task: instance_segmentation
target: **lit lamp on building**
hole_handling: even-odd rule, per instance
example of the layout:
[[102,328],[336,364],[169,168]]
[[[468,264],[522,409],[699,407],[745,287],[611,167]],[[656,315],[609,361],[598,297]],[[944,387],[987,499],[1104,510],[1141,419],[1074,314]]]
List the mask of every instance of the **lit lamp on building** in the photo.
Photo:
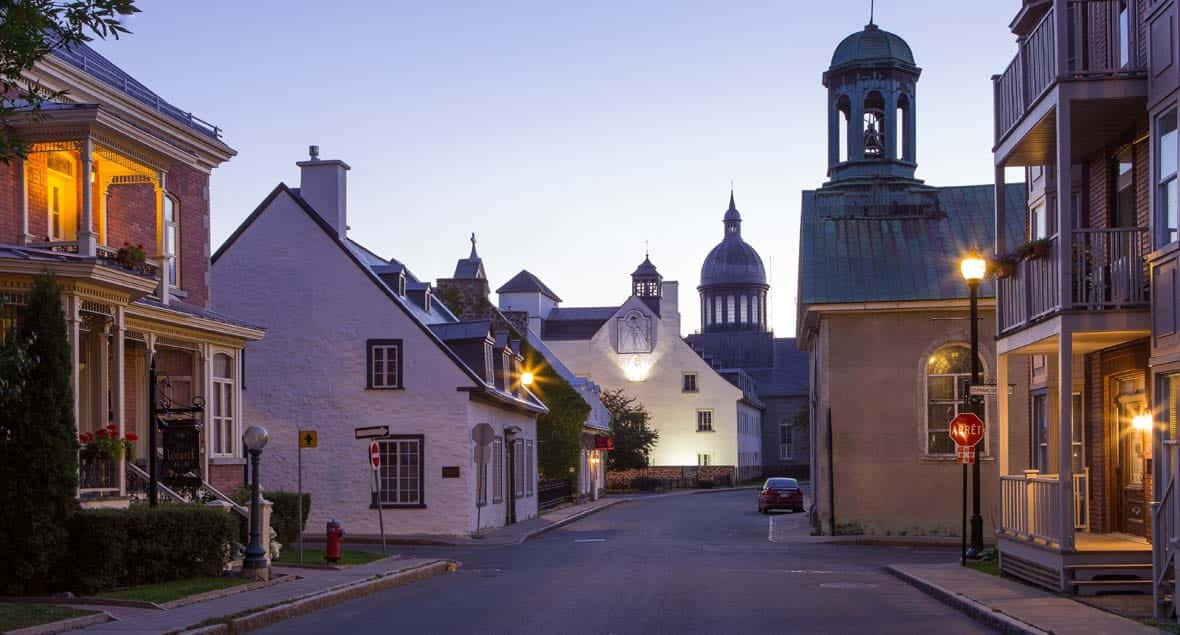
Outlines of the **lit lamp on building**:
[[[970,353],[971,365],[971,379],[970,384],[974,386],[980,384],[980,369],[978,345],[978,288],[987,271],[987,263],[977,250],[972,250],[960,262],[960,271],[969,288]],[[972,514],[970,520],[970,548],[966,554],[970,557],[979,557],[983,550],[983,522],[981,514],[980,491],[980,462],[978,458],[972,465]],[[983,409],[976,406],[978,397],[969,397],[972,406],[971,410],[983,419]]]
[[267,567],[266,550],[262,544],[261,509],[261,500],[259,470],[260,455],[268,440],[268,431],[260,426],[250,426],[242,437],[250,458],[252,479],[251,488],[249,544],[246,551],[242,572],[242,576],[264,579],[268,577]]
[[521,383],[526,386],[531,386],[534,382],[535,377],[533,373],[525,371],[521,375]]

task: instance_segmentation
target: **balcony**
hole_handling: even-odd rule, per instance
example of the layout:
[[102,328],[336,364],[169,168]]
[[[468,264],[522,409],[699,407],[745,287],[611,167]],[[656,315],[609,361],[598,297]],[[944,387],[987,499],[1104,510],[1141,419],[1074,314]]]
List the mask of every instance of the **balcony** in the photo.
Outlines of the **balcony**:
[[1053,4],[1030,32],[1019,40],[1017,54],[1001,75],[994,76],[995,143],[998,147],[1013,132],[1059,83],[1079,81],[1145,79],[1146,61],[1139,45],[1138,3],[1145,0],[1131,0],[1125,4],[1119,0],[1054,0]]
[[997,279],[997,306],[999,334],[1007,335],[1064,311],[1105,312],[1148,309],[1149,295],[1145,258],[1148,247],[1147,228],[1119,228],[1115,229],[1078,229],[1071,232],[1071,284],[1066,296],[1061,288],[1060,261],[1062,254],[1059,236],[1050,237],[1047,253],[1040,258],[1026,259],[1016,264],[1013,274]]

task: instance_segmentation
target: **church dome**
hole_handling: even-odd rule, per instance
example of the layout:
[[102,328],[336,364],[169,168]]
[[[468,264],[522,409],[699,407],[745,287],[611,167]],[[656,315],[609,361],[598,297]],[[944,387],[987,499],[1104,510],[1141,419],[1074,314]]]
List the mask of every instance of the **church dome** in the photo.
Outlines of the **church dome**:
[[756,250],[741,238],[740,228],[741,218],[731,193],[730,205],[724,217],[725,235],[723,241],[713,248],[705,258],[701,271],[701,286],[718,285],[766,285],[767,278],[762,260]]
[[838,45],[833,55],[830,68],[834,69],[843,65],[866,63],[898,63],[910,66],[916,65],[910,46],[899,36],[881,29],[877,25],[870,23],[862,31],[851,34]]

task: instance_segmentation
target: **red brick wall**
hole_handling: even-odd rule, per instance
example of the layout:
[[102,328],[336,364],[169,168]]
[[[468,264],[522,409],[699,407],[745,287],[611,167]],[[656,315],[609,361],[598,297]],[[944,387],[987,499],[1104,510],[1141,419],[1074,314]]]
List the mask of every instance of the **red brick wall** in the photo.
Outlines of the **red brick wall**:
[[36,240],[48,240],[48,206],[46,177],[47,165],[47,153],[31,153],[26,162],[26,177],[28,192],[29,234]]
[[242,465],[216,465],[210,464],[208,467],[209,472],[208,477],[208,481],[217,489],[223,493],[232,496],[235,490],[244,485]]
[[1084,397],[1086,445],[1086,464],[1090,469],[1090,527],[1092,532],[1104,532],[1109,531],[1108,525],[1109,521],[1106,469],[1107,461],[1106,449],[1107,439],[1105,428],[1105,384],[1102,373],[1101,352],[1085,355],[1085,374]]
[[1089,187],[1088,204],[1089,227],[1097,229],[1109,227],[1109,202],[1111,198],[1111,169],[1109,159],[1105,153],[1101,153],[1088,163],[1088,181]]
[[165,189],[179,201],[180,274],[181,278],[179,287],[188,294],[187,302],[206,307],[209,302],[208,275],[210,251],[210,241],[209,204],[206,194],[209,182],[209,176],[182,164],[174,164],[168,171]]
[[107,220],[108,244],[116,248],[121,247],[126,243],[143,246],[149,257],[156,255],[158,251],[157,246],[156,221],[154,212],[156,195],[154,187],[150,184],[130,184],[128,185],[113,185],[108,189],[107,208]]
[[0,243],[13,244],[17,243],[21,237],[21,201],[19,177],[20,173],[19,165],[15,162],[7,164],[0,163]]

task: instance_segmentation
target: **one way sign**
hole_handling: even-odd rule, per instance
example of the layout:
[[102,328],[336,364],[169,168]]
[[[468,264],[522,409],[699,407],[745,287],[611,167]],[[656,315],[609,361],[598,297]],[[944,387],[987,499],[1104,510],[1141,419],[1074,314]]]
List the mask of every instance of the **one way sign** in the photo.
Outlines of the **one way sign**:
[[316,430],[301,430],[299,433],[299,448],[318,448],[318,435]]

